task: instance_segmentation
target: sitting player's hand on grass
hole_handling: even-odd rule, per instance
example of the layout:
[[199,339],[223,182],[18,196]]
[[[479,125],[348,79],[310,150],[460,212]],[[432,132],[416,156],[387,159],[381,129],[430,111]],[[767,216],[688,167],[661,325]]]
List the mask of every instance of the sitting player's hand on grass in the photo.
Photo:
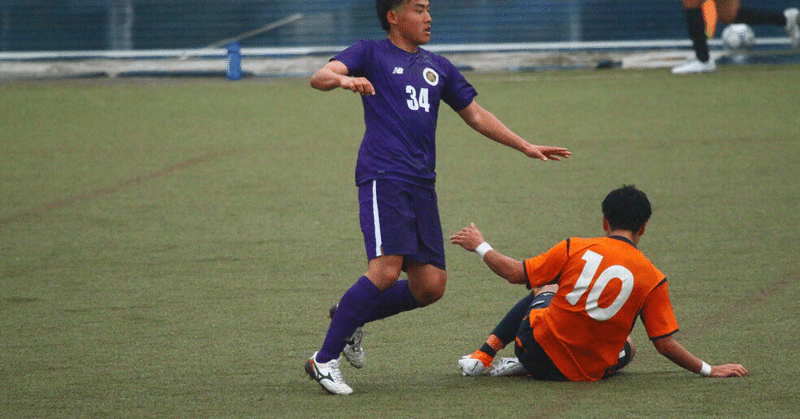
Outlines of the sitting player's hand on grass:
[[742,377],[748,375],[748,371],[740,364],[724,364],[722,365],[712,366],[711,370],[710,377],[715,378]]

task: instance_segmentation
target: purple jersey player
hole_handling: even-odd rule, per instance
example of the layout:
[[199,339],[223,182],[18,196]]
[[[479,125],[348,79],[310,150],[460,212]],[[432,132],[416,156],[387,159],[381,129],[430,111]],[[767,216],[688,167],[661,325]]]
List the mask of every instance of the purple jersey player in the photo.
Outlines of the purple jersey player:
[[[326,390],[334,394],[351,394],[353,390],[342,379],[338,360],[342,351],[353,366],[360,369],[364,364],[364,353],[361,346],[362,326],[366,323],[433,303],[443,296],[446,280],[443,236],[440,224],[435,189],[435,135],[440,101],[444,101],[471,127],[492,140],[544,161],[569,157],[571,153],[565,148],[533,145],[511,131],[493,115],[475,102],[476,91],[447,59],[419,48],[430,41],[432,31],[429,0],[376,0],[378,17],[389,37],[380,41],[360,41],[337,55],[311,77],[311,86],[325,92],[339,87],[362,94],[366,131],[360,148],[356,169],[356,183],[359,190],[360,216],[368,260],[368,269],[344,295],[331,311],[332,319],[321,349],[307,359],[305,371]],[[401,271],[407,271],[408,280],[399,280]]]

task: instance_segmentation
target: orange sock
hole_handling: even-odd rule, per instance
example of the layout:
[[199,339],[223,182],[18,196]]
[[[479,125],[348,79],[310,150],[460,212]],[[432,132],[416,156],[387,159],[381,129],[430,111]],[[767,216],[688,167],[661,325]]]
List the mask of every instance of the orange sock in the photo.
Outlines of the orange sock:
[[469,356],[474,359],[479,359],[486,367],[490,366],[493,360],[493,357],[480,350],[477,350]]
[[496,353],[505,347],[505,344],[495,334],[490,334],[486,342],[477,350],[471,355],[472,358],[481,360],[484,366],[490,366]]
[[495,353],[495,354],[506,346],[496,335],[492,334],[488,337],[486,343]]

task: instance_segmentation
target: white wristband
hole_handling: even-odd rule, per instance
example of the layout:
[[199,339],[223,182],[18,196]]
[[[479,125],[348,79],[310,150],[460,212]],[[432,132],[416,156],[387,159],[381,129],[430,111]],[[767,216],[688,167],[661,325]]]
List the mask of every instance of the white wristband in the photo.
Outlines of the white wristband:
[[712,369],[710,365],[703,361],[701,369],[699,372],[699,374],[705,377],[706,377],[710,376],[711,372]]
[[493,250],[493,249],[488,243],[484,242],[483,241],[475,250],[475,252],[483,259],[488,251]]

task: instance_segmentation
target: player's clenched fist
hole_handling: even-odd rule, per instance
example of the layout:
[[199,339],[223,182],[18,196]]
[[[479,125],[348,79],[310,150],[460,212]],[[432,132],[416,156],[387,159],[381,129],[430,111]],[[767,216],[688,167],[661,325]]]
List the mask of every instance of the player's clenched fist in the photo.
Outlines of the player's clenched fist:
[[341,82],[342,88],[353,91],[355,93],[360,93],[361,95],[368,96],[375,94],[375,90],[372,84],[366,78],[362,77],[344,77]]

